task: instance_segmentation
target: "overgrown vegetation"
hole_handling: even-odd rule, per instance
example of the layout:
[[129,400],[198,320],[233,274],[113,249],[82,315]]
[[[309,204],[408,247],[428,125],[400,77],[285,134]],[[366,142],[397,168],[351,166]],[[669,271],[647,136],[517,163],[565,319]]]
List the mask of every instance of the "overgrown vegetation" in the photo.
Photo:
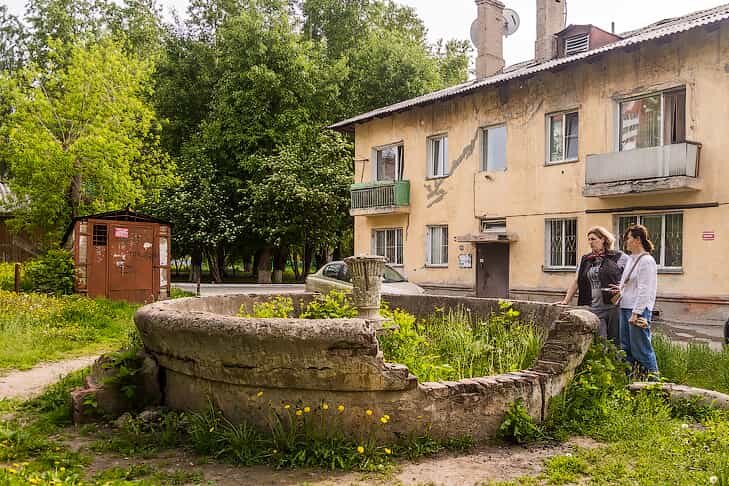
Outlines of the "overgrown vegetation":
[[705,343],[693,343],[683,344],[675,343],[663,335],[658,334],[653,337],[653,344],[661,374],[667,381],[729,393],[729,347],[725,346],[721,351],[714,351]]
[[[21,274],[20,289],[27,292],[32,291],[44,294],[55,295],[67,295],[73,293],[73,279],[74,273],[72,256],[67,250],[51,250],[35,259],[21,264]],[[15,263],[0,263],[0,290],[12,291],[15,286]]]
[[3,351],[0,355],[0,370],[9,368],[24,369],[29,368],[41,361],[55,360],[69,356],[96,353],[101,351],[117,349],[125,343],[129,332],[134,326],[132,318],[136,305],[99,299],[92,299],[76,295],[54,297],[32,293],[20,294],[0,290],[0,347]]

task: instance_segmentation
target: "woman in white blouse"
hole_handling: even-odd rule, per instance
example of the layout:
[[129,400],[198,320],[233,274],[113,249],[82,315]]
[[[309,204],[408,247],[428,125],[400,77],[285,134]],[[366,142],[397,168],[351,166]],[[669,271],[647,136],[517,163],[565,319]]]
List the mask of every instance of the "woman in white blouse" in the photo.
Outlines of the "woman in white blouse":
[[630,254],[630,258],[624,269],[619,288],[621,292],[620,309],[620,333],[621,347],[626,354],[630,364],[640,368],[640,372],[648,374],[649,379],[657,377],[658,369],[655,353],[652,346],[650,326],[656,298],[657,282],[657,265],[650,253],[655,248],[649,238],[647,227],[640,225],[632,225],[625,233],[625,245]]

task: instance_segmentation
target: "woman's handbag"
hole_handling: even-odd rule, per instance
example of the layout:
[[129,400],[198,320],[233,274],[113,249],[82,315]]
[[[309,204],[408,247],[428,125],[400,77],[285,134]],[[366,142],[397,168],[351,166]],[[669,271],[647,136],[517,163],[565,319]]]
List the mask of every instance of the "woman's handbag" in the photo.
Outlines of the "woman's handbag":
[[[633,266],[631,268],[623,284],[624,285],[628,283],[631,277],[633,272],[637,266],[641,258],[647,254],[643,253],[639,255]],[[619,290],[615,291],[610,300],[611,304],[618,305],[622,297],[622,292]]]

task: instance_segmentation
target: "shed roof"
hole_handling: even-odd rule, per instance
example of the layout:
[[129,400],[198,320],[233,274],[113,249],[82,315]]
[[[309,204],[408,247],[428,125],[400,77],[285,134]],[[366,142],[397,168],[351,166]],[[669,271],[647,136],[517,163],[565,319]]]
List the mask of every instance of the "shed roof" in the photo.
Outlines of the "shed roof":
[[619,34],[622,39],[588,51],[572,55],[540,62],[532,60],[508,66],[500,74],[480,79],[470,80],[464,83],[367,112],[331,125],[327,128],[344,131],[352,131],[355,124],[386,116],[438,101],[468,94],[479,89],[499,85],[511,80],[528,77],[538,73],[551,70],[619,49],[674,35],[729,19],[729,3],[716,7],[673,18],[664,19],[639,29]]
[[69,225],[61,241],[61,246],[65,245],[74,228],[75,223],[80,220],[96,219],[116,221],[156,223],[166,225],[171,225],[170,222],[127,208],[126,209],[75,217]]

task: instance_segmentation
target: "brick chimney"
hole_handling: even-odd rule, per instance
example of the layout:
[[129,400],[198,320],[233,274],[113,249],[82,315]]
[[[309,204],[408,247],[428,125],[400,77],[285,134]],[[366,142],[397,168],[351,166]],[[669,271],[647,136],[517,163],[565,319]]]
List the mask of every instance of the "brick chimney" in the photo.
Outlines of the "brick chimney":
[[557,56],[557,48],[555,34],[564,29],[566,25],[566,4],[567,0],[537,0],[537,19],[535,50],[535,59],[539,61],[543,61],[551,59]]
[[503,54],[504,17],[503,12],[505,5],[497,0],[476,0],[478,12],[476,29],[474,34],[477,51],[476,66],[476,77],[480,79],[493,75],[501,71],[505,65]]

